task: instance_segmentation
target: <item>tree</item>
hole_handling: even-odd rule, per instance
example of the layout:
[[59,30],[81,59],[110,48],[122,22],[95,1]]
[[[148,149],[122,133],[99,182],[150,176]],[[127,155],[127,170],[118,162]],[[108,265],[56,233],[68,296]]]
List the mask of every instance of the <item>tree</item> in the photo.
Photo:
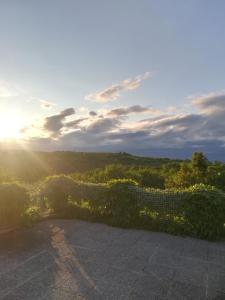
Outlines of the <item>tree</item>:
[[191,164],[193,173],[194,177],[195,175],[196,181],[200,182],[204,181],[207,171],[208,165],[208,161],[207,159],[202,152],[194,152],[192,156]]
[[190,163],[182,162],[184,163],[181,163],[179,171],[172,176],[167,177],[166,182],[166,187],[169,188],[183,188],[191,186],[195,184],[196,182],[196,180],[194,176],[193,175],[193,171],[191,167]]
[[209,166],[207,172],[207,177],[206,175],[207,180],[207,184],[214,186],[220,189],[225,190],[225,164],[224,164],[220,162],[215,162],[215,163]]

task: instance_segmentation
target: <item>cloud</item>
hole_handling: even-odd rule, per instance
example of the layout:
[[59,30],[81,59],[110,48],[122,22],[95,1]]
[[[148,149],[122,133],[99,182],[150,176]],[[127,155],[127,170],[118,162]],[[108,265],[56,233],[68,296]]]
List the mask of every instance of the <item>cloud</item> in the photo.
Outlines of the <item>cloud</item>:
[[57,105],[56,103],[51,102],[44,100],[39,100],[41,108],[46,109],[50,109]]
[[[74,109],[70,108],[65,110],[58,114],[46,118],[44,124],[43,130],[47,135],[46,139],[40,138],[40,147],[51,148],[47,150],[66,150],[89,151],[124,151],[137,154],[177,157],[184,157],[194,151],[203,151],[212,158],[217,159],[221,159],[225,152],[225,95],[211,94],[199,97],[193,100],[192,107],[193,112],[197,107],[197,112],[193,113],[179,113],[174,110],[170,112],[163,113],[156,109],[143,107],[139,105],[117,108],[110,110],[102,110],[95,114],[85,113],[83,116],[73,117]],[[38,146],[38,141],[40,134],[36,138],[30,141],[30,145]],[[149,114],[147,119],[142,117],[145,113]],[[70,117],[68,121],[66,117]]]
[[115,118],[101,118],[99,119],[98,119],[89,124],[86,129],[88,133],[97,134],[107,132],[117,129],[121,122],[119,119]]
[[154,113],[159,113],[159,110],[153,109],[154,108],[143,107],[139,105],[135,105],[133,106],[127,107],[123,107],[110,110],[107,114],[107,115],[114,116],[119,116],[133,114],[147,113],[151,113],[156,114]]
[[195,106],[204,113],[210,115],[218,114],[223,113],[225,112],[225,94],[223,93],[210,93],[212,94],[204,95],[203,95],[194,99],[192,102],[194,106]]
[[146,79],[150,76],[150,71],[136,77],[132,79],[127,79],[122,81],[121,83],[112,85],[112,86],[101,91],[87,95],[85,98],[88,100],[100,103],[105,103],[111,101],[113,101],[119,98],[122,92],[137,89],[140,85],[142,81]]
[[44,130],[50,133],[52,135],[50,136],[56,137],[61,134],[61,130],[64,126],[64,122],[66,119],[66,117],[70,116],[74,114],[75,114],[75,110],[72,108],[68,108],[55,115],[50,116],[45,118],[44,123]]
[[65,117],[70,116],[74,114],[75,114],[75,112],[74,108],[68,108],[64,110],[60,113],[65,119]]
[[97,116],[97,113],[95,111],[91,111],[90,110],[89,115],[93,117],[93,116]]
[[79,128],[79,125],[83,122],[89,119],[85,117],[86,118],[81,118],[68,122],[64,123],[64,127],[66,128],[73,129],[71,128],[75,129],[73,128]]

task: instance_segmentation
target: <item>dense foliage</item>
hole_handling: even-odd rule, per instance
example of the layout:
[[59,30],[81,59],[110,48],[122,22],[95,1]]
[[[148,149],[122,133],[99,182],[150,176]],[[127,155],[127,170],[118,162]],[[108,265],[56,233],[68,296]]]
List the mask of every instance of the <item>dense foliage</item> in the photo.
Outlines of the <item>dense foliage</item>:
[[16,151],[2,151],[0,157],[0,182],[18,181],[32,184],[44,179],[45,177],[60,174],[70,175],[76,180],[95,183],[106,183],[113,179],[133,179],[142,187],[147,187],[163,189],[166,188],[183,188],[192,186],[201,183],[214,186],[225,191],[225,164],[220,162],[209,162],[201,152],[194,152],[191,160],[173,160],[162,158],[137,157],[126,153],[98,153],[54,152],[50,153],[42,152]]
[[71,198],[72,190],[74,185],[74,181],[70,178],[66,176],[64,176],[58,177],[57,176],[47,179],[47,181],[46,188],[41,192],[43,193],[46,198],[47,196],[49,206],[52,208],[55,213],[61,213],[63,214],[67,208],[69,199],[70,196]]
[[3,183],[5,184],[0,184],[0,224],[7,225],[17,225],[20,223],[22,216],[26,209],[26,207],[28,203],[28,196],[27,192],[25,188],[17,184],[13,183]]
[[184,201],[183,210],[184,217],[190,227],[190,231],[196,236],[203,238],[212,239],[216,239],[222,236],[224,231],[225,215],[225,193],[211,186],[201,185],[196,185],[191,188],[189,188],[188,193]]
[[161,230],[176,233],[183,233],[202,238],[212,239],[216,239],[224,235],[225,211],[225,193],[213,187],[200,184],[187,189],[179,190],[162,190],[141,188],[132,180],[123,179],[113,180],[105,184],[91,184],[74,181],[72,178],[63,176],[48,178],[42,192],[47,199],[48,206],[55,212],[66,217],[81,217],[106,222],[117,226],[134,227],[138,227]]
[[213,163],[208,161],[202,153],[195,152],[192,156],[192,160],[180,163],[179,169],[174,169],[174,171],[170,172],[169,177],[165,172],[165,186],[168,188],[180,188],[189,187],[200,183],[209,185],[214,186],[225,191],[225,164],[218,162]]
[[18,151],[0,151],[0,182],[12,180],[30,182],[34,182],[49,176],[59,174],[70,174],[76,172],[85,172],[99,168],[103,168],[108,165],[113,164],[121,164],[125,166],[134,166],[159,167],[171,161],[170,159],[164,158],[154,158],[134,156],[124,152],[118,153],[96,153],[74,152],[65,151],[51,152]]
[[114,179],[129,179],[133,180],[137,182],[139,186],[143,187],[164,188],[164,179],[162,175],[155,169],[151,167],[136,167],[132,166],[130,167],[125,165],[119,164],[110,164],[101,169],[96,169],[96,170],[84,173],[75,173],[70,175],[76,180],[79,180],[84,182],[101,183],[106,183]]
[[140,158],[124,153],[115,154],[103,153],[77,153],[67,152],[45,153],[37,152],[28,154],[18,151],[9,164],[9,154],[4,162],[0,160],[0,181],[11,181],[16,178],[21,181],[20,185],[12,183],[0,183],[0,225],[6,223],[10,224],[21,223],[25,225],[30,225],[39,220],[41,215],[46,212],[55,214],[59,217],[74,218],[81,218],[87,220],[104,222],[116,226],[142,228],[195,236],[200,238],[215,239],[224,236],[225,210],[225,164],[218,162],[209,162],[203,154],[198,152],[194,153],[191,160],[181,161],[162,159]]
[[123,179],[118,180],[113,180],[108,183],[109,186],[106,204],[104,208],[106,212],[111,218],[113,224],[117,225],[128,226],[132,223],[134,225],[137,221],[139,217],[139,213],[141,208],[141,202],[136,195],[136,189],[137,183],[132,180]]

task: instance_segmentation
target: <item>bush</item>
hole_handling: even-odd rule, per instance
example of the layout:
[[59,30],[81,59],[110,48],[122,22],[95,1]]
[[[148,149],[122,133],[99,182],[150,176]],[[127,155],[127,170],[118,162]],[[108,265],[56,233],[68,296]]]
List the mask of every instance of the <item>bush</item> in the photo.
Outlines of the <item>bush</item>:
[[113,179],[111,180],[110,180],[106,183],[110,186],[115,186],[113,187],[118,186],[137,186],[138,184],[135,180],[131,179]]
[[126,179],[124,180],[113,180],[109,182],[109,187],[108,196],[105,209],[107,214],[111,216],[113,224],[123,226],[134,225],[137,221],[139,217],[140,208],[141,203],[136,196],[135,192],[132,190],[136,188],[137,184],[135,181]]
[[108,186],[105,184],[81,183],[83,182],[74,182],[73,188],[71,190],[70,198],[70,202],[81,208],[85,206],[85,210],[86,210],[87,206],[90,211],[90,213],[97,215],[101,215],[105,214],[105,208],[107,200],[107,196]]
[[17,184],[13,183],[2,183],[4,184],[0,184],[0,224],[7,225],[16,225],[20,224],[21,220],[21,217],[25,210],[28,203],[29,198],[27,192],[27,190],[23,187]]
[[137,169],[136,168],[130,169],[127,172],[128,178],[131,178],[135,180],[141,187],[145,187],[158,188],[163,189],[164,187],[165,180],[164,177],[159,174],[159,172],[153,169],[149,168],[142,168],[144,167]]
[[33,225],[39,221],[40,221],[41,217],[40,212],[40,208],[36,206],[32,206],[28,208],[27,208],[23,214],[22,215],[21,220],[21,224],[24,226],[28,227]]
[[127,227],[141,227],[143,224],[151,229],[157,228],[163,231],[180,234],[181,233],[208,239],[216,239],[221,237],[224,231],[225,211],[225,194],[221,191],[213,187],[200,184],[187,189],[179,190],[164,190],[144,188],[139,187],[135,181],[130,179],[122,179],[112,180],[105,184],[93,184],[74,181],[72,178],[64,176],[58,176],[49,178],[42,193],[46,197],[50,208],[60,216],[69,217],[76,217],[91,220],[102,220],[113,225]]
[[48,205],[54,212],[58,214],[67,216],[69,212],[68,213],[68,208],[72,202],[77,207],[82,206],[82,202],[87,201],[89,202],[89,208],[95,212],[101,213],[99,211],[103,210],[105,205],[104,202],[107,199],[106,194],[107,186],[103,184],[93,184],[78,182],[67,176],[56,176],[48,178],[44,187],[41,192],[42,195],[47,198]]
[[188,224],[190,228],[190,233],[198,237],[213,240],[220,238],[224,234],[225,212],[225,193],[211,186],[208,186],[203,184],[199,184],[189,188],[185,198],[183,206],[184,212],[184,217]]
[[45,185],[41,193],[45,195],[46,198],[47,196],[47,202],[50,208],[56,213],[64,214],[67,208],[70,195],[71,195],[71,191],[74,184],[74,183],[73,179],[67,176],[55,176],[47,178]]
[[183,190],[173,189],[169,189],[163,190],[157,189],[148,188],[144,189],[140,189],[139,194],[139,198],[143,203],[143,207],[147,208],[153,212],[159,213],[161,215],[165,215],[174,216],[179,215],[182,213],[181,208],[183,201],[185,192]]

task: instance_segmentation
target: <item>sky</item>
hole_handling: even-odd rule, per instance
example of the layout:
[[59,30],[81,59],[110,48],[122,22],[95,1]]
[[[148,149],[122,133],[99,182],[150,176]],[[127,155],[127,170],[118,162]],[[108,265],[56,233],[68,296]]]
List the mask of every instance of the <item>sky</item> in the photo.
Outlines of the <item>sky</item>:
[[10,147],[49,151],[59,150],[127,152],[140,155],[187,158],[195,151],[202,151],[212,160],[225,158],[225,30],[225,0],[219,0],[122,0],[0,0],[0,148]]

